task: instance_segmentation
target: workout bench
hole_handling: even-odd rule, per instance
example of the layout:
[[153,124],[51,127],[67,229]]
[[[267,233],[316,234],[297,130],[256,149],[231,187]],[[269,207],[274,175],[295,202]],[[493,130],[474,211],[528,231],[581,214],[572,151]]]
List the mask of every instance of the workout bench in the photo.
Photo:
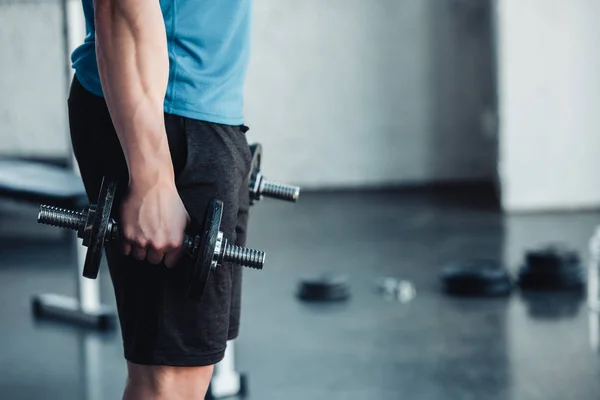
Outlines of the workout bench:
[[[81,178],[71,169],[46,163],[14,158],[5,157],[0,159],[0,197],[37,204],[44,203],[59,207],[79,209],[85,205],[88,201]],[[60,319],[98,329],[108,329],[115,326],[116,314],[106,306],[101,305],[98,281],[83,279],[81,273],[85,252],[78,239],[73,235],[72,249],[76,265],[76,298],[55,294],[43,294],[35,296],[32,301],[34,316]]]

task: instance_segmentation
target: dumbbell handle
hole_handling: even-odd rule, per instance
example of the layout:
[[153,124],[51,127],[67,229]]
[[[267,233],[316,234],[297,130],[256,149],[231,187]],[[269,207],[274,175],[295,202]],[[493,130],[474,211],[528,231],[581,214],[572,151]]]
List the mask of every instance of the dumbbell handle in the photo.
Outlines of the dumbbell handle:
[[[255,269],[262,269],[264,262],[264,252],[234,245],[229,244],[223,237],[222,231],[219,235],[218,241],[222,244],[216,248],[222,255],[223,261],[232,263]],[[198,250],[200,241],[198,236],[190,235],[186,233],[184,239],[181,250],[185,254],[187,254],[193,257]],[[111,219],[110,227],[111,239],[119,240],[119,231],[117,222]]]
[[255,176],[250,185],[250,197],[254,200],[259,200],[262,196],[293,202],[297,202],[300,192],[300,187],[271,181],[267,180],[260,171]]
[[[85,233],[83,228],[85,227],[89,208],[79,211],[60,208],[46,205],[42,205],[38,217],[38,222],[43,224],[55,226],[61,228]],[[265,253],[261,251],[233,245],[222,239],[222,233],[219,231],[220,246],[217,246],[216,251],[219,251],[219,258],[226,262],[230,262],[235,264],[257,269],[262,269],[265,259]],[[193,256],[198,249],[200,241],[198,236],[194,236],[186,234],[184,240],[182,247],[183,254],[188,254]],[[107,237],[113,240],[119,240],[119,231],[117,222],[111,219]]]

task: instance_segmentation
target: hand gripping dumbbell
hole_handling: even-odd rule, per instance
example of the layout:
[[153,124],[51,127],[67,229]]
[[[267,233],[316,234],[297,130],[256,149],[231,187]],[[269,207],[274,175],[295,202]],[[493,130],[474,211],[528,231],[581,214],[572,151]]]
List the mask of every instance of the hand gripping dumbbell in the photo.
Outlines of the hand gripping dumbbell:
[[261,200],[263,196],[294,202],[297,202],[300,192],[300,187],[268,181],[262,174],[260,167],[261,167],[262,147],[260,144],[256,143],[250,146],[252,157],[251,171],[249,176],[250,200],[250,204],[252,205]]
[[[202,230],[198,235],[186,235],[181,250],[195,261],[190,274],[190,279],[188,289],[188,297],[195,299],[201,299],[205,289],[210,273],[224,262],[228,262],[256,269],[262,269],[265,259],[264,252],[230,244],[220,231],[220,227],[223,211],[223,203],[219,200],[212,200],[207,208]],[[117,222],[110,217],[116,190],[116,181],[104,178],[102,182],[97,204],[92,204],[81,211],[62,209],[42,204],[38,217],[38,222],[44,224],[77,231],[79,238],[83,239],[83,245],[88,247],[84,264],[83,276],[92,279],[97,278],[103,249],[105,243],[119,239],[119,230]]]

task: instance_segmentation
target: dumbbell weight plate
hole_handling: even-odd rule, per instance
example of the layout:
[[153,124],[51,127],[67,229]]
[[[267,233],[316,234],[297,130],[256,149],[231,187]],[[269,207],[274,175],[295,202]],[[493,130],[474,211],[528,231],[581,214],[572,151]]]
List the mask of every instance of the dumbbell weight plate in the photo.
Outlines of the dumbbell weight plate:
[[259,188],[255,186],[260,184],[258,177],[259,172],[260,174],[262,151],[262,147],[259,143],[255,143],[250,145],[250,149],[252,158],[251,167],[249,176],[250,194],[250,204],[253,205],[259,200],[260,200],[260,196],[256,197],[257,196],[253,193],[257,193]]
[[191,274],[189,282],[188,293],[189,298],[199,301],[202,299],[211,271],[211,267],[223,212],[223,202],[219,200],[212,200],[209,205],[206,211],[203,228],[200,233],[200,244],[196,252],[194,263],[191,270]]
[[102,181],[101,187],[95,212],[93,224],[90,233],[89,241],[83,271],[83,276],[92,279],[96,279],[98,275],[106,237],[108,230],[112,207],[116,190],[116,181],[105,176]]
[[261,166],[262,148],[262,147],[259,143],[255,143],[255,144],[250,145],[250,149],[252,158],[251,169],[251,174],[250,178],[252,179],[252,175],[253,175],[257,174],[260,170]]

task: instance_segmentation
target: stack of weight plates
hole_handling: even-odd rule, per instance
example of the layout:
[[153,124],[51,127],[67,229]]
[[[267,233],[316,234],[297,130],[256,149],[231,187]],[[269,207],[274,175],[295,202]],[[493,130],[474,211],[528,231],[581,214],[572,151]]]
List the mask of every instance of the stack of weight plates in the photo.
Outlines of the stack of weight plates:
[[523,290],[582,290],[585,285],[585,273],[580,260],[578,253],[572,249],[564,245],[558,244],[551,244],[526,252],[524,263],[519,272],[518,283]]
[[487,259],[476,259],[474,260],[458,262],[445,266],[442,273],[442,284],[444,292],[451,295],[460,296],[468,296],[489,297],[506,296],[511,293],[513,286],[512,280],[507,270],[495,260]]

